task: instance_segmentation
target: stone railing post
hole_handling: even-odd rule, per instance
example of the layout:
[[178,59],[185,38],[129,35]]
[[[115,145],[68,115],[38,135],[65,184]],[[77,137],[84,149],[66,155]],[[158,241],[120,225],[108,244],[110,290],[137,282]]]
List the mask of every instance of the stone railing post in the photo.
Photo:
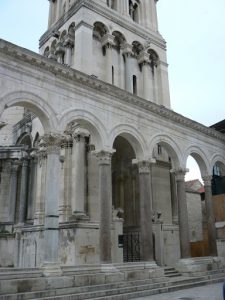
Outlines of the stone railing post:
[[208,231],[208,238],[209,254],[212,256],[217,256],[217,252],[216,235],[215,221],[213,209],[212,198],[212,191],[211,184],[212,176],[207,176],[203,177],[205,192],[205,198],[206,212]]

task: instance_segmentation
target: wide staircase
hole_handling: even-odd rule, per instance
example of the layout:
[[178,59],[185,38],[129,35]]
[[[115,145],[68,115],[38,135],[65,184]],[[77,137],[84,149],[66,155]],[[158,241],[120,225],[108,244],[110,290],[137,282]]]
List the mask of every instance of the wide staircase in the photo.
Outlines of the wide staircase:
[[[180,274],[173,268],[165,268],[165,276],[157,280],[157,282],[153,279],[132,279],[125,281],[121,281],[104,284],[96,284],[94,278],[95,275],[91,276],[88,274],[76,275],[71,272],[64,272],[63,276],[57,277],[43,277],[41,270],[37,269],[15,269],[13,270],[1,268],[0,271],[0,300],[11,300],[38,299],[79,300],[85,299],[100,300],[122,300],[169,292],[171,291],[204,285],[221,282],[225,280],[225,270],[207,271],[204,275],[196,277],[185,277]],[[87,277],[88,278],[88,282],[83,279]]]

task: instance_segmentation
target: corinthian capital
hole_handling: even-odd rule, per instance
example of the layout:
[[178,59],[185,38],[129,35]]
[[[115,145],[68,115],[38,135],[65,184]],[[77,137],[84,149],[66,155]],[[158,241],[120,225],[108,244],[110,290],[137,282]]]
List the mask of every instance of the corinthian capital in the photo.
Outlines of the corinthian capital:
[[114,152],[115,151],[107,151],[103,150],[101,151],[95,151],[94,154],[96,155],[99,165],[110,165],[111,163],[111,159]]
[[183,168],[178,168],[176,169],[172,169],[170,172],[174,174],[176,179],[176,181],[183,181],[185,180],[185,176],[188,171],[189,173],[189,169]]
[[140,161],[139,160],[138,165],[139,174],[149,174],[150,172],[150,170],[151,162],[147,160],[142,160],[144,161]]
[[206,186],[210,186],[211,187],[212,182],[211,184],[212,176],[211,175],[207,175],[202,178],[204,183],[205,188]]
[[61,146],[63,142],[63,135],[54,133],[48,133],[50,134],[45,134],[42,138],[42,139],[45,144],[46,149],[47,153],[48,154],[52,153],[59,154]]

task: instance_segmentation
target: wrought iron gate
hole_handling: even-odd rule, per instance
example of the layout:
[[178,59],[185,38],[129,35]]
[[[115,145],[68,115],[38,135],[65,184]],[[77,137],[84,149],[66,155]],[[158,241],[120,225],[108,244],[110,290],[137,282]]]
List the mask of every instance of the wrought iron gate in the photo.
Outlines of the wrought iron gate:
[[123,234],[123,256],[124,262],[131,262],[140,261],[140,243],[139,232],[129,232]]

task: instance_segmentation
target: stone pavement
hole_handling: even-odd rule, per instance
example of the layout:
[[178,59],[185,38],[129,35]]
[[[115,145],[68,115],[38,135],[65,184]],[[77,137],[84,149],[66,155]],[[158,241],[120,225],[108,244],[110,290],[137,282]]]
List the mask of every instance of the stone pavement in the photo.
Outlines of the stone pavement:
[[218,283],[220,284],[215,284],[204,286],[189,289],[181,290],[174,292],[161,294],[145,297],[140,298],[136,298],[133,300],[223,300],[223,292],[222,294],[223,287],[223,283]]

